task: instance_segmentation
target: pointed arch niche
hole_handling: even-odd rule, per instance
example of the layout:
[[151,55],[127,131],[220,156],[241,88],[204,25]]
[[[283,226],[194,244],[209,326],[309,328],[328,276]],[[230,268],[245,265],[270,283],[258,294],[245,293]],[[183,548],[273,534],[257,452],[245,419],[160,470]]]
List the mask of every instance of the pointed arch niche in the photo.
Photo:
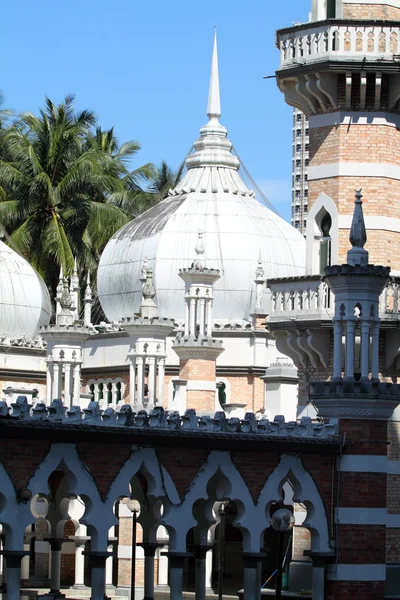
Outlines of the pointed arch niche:
[[323,268],[329,264],[337,264],[338,258],[338,210],[333,200],[326,193],[321,193],[316,201],[312,206],[308,214],[307,220],[306,237],[306,272],[308,275],[317,274],[323,274]]

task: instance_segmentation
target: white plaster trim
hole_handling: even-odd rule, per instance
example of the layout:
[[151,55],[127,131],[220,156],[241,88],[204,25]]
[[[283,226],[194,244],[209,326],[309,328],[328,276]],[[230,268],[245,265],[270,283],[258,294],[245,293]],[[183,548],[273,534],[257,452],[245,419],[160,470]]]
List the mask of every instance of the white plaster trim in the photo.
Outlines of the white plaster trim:
[[[132,554],[132,547],[129,545],[119,545],[118,548],[118,558],[123,559],[129,559],[130,561]],[[142,547],[138,546],[136,546],[136,558],[139,559],[144,559],[144,551]]]
[[395,180],[400,180],[400,165],[390,163],[356,162],[337,162],[333,163],[329,163],[308,167],[308,181],[338,177],[364,177],[389,178]]
[[[368,215],[364,215],[365,225],[367,230],[384,230],[394,232],[400,232],[400,219],[389,217]],[[352,215],[339,215],[338,220],[338,229],[351,229]]]
[[319,115],[311,115],[309,118],[309,129],[335,125],[368,125],[379,126],[400,127],[400,116],[390,113],[380,112],[372,114],[368,112],[349,112],[335,111],[337,112]]
[[364,455],[345,455],[341,457],[337,470],[343,472],[359,472],[382,473],[388,473],[388,461],[386,456]]
[[386,564],[339,564],[335,565],[328,565],[327,572],[327,579],[341,581],[386,581]]
[[216,381],[194,380],[188,380],[186,386],[186,390],[189,391],[194,391],[192,390],[199,391],[211,391],[215,392],[216,388]]
[[400,474],[400,461],[388,461],[387,473],[396,475]]
[[386,508],[365,508],[358,507],[354,508],[336,508],[336,522],[341,524],[362,525],[386,525],[387,521],[387,513]]
[[400,514],[388,514],[387,517],[386,527],[389,528],[399,528],[400,530]]

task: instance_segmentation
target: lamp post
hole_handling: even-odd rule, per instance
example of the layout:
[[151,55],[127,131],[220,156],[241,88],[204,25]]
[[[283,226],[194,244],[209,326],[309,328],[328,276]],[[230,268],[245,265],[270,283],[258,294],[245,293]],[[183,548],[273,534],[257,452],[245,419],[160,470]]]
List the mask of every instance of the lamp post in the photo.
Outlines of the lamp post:
[[128,508],[132,513],[132,546],[131,569],[131,600],[135,600],[135,586],[136,564],[136,537],[137,521],[137,517],[140,511],[140,505],[138,501],[130,498],[127,503]]
[[218,512],[220,517],[219,538],[218,575],[218,600],[222,600],[223,592],[224,569],[225,551],[225,535],[226,515],[227,503],[222,502],[219,507]]
[[278,546],[277,569],[277,578],[275,596],[276,600],[281,600],[282,580],[283,557],[284,553],[284,534],[292,530],[295,520],[292,512],[284,507],[274,512],[271,518],[271,524],[274,530],[278,532]]

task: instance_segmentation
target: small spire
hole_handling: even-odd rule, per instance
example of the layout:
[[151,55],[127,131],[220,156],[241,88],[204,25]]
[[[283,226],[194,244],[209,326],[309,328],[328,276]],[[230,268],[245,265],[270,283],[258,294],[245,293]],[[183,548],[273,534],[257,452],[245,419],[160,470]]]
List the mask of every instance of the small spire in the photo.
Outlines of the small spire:
[[92,292],[90,284],[90,272],[88,272],[87,277],[87,282],[85,290],[85,300],[91,300],[92,298]]
[[72,301],[68,287],[68,279],[64,277],[63,286],[63,291],[60,300],[61,308],[64,309],[70,309],[72,305]]
[[61,264],[59,276],[59,281],[56,290],[56,297],[58,300],[61,296],[63,291],[63,279],[64,281],[63,272],[63,268]]
[[139,278],[139,279],[143,285],[144,284],[146,280],[148,267],[147,268],[148,263],[147,259],[147,255],[145,255],[142,266],[141,270],[141,274]]
[[265,274],[264,269],[262,263],[261,249],[260,249],[258,261],[258,265],[256,269],[255,276],[256,274],[256,280],[263,280],[264,282],[264,276]]
[[364,248],[367,238],[364,218],[362,206],[362,198],[361,189],[359,190],[355,190],[355,204],[349,238],[352,248],[348,251],[347,256],[348,264],[355,266],[356,265],[364,265],[368,264],[368,252]]
[[142,286],[142,303],[140,308],[141,316],[145,318],[157,318],[158,315],[157,306],[154,300],[156,295],[156,291],[153,282],[153,276],[152,269],[147,269],[146,274],[146,279]]
[[198,232],[198,237],[197,242],[195,247],[196,257],[196,258],[193,264],[193,268],[199,269],[203,269],[205,266],[204,256],[205,252],[205,244],[203,238],[203,231],[199,229]]
[[214,40],[212,60],[210,80],[209,93],[208,99],[207,114],[210,119],[216,119],[218,120],[221,115],[220,96],[218,62],[217,44],[217,40],[216,27],[214,30]]

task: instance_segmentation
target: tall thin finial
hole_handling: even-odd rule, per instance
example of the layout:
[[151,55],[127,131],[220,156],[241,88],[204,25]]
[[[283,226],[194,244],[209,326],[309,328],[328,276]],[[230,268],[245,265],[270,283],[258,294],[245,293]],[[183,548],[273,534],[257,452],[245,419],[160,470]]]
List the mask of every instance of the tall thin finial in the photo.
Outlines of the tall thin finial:
[[210,119],[217,119],[221,116],[220,95],[219,81],[218,62],[217,44],[217,40],[216,27],[214,30],[214,40],[212,60],[210,80],[209,93],[208,99],[207,114]]
[[348,252],[347,255],[348,264],[354,265],[364,265],[368,264],[368,252],[364,248],[367,238],[364,218],[362,206],[362,198],[361,189],[359,190],[355,190],[355,203],[349,239],[352,247]]

